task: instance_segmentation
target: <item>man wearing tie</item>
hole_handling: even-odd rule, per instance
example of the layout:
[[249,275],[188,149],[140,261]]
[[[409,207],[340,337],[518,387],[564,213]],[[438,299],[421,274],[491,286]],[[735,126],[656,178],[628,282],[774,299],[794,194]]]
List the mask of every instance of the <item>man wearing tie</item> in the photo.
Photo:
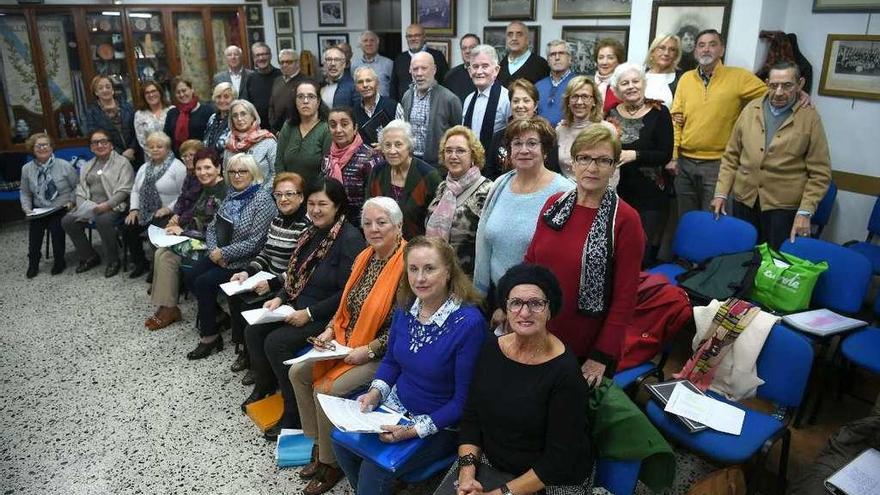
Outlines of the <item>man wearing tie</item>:
[[497,79],[500,69],[496,50],[491,46],[483,44],[472,48],[470,55],[470,64],[468,70],[476,91],[468,95],[465,99],[463,107],[465,112],[463,117],[462,124],[472,129],[485,149],[489,149],[493,134],[506,127],[511,112],[508,91]]

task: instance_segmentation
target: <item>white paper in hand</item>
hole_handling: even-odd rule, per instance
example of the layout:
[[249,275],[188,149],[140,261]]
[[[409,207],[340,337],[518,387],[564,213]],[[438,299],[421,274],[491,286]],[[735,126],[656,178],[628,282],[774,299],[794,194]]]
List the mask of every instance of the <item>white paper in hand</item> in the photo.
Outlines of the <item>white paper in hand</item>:
[[667,404],[664,409],[667,412],[678,415],[703,424],[714,430],[740,436],[745,415],[745,411],[710,397],[694,393],[680,383],[675,386]]
[[253,291],[255,285],[261,281],[275,279],[275,275],[265,271],[261,271],[240,283],[236,281],[229,282],[221,284],[220,287],[227,295],[235,295],[241,293]]
[[166,233],[164,229],[151,224],[148,228],[148,235],[151,243],[157,247],[169,247],[190,240],[190,238],[186,236],[172,235]]
[[272,312],[265,308],[259,308],[242,312],[241,314],[250,325],[283,321],[284,319],[295,311],[290,305],[281,305]]
[[97,207],[97,204],[90,200],[84,200],[71,212],[78,220],[91,221],[94,219],[96,215],[93,209]]
[[321,361],[339,358],[347,356],[353,349],[349,347],[340,344],[334,340],[330,342],[335,346],[335,350],[327,350],[314,347],[306,353],[300,356],[284,361],[283,364],[288,365],[292,365],[299,362],[310,361]]
[[382,432],[381,425],[396,425],[404,417],[398,413],[372,412],[364,413],[360,411],[360,406],[357,401],[321,394],[316,394],[319,402],[328,419],[339,429],[345,432],[378,433]]

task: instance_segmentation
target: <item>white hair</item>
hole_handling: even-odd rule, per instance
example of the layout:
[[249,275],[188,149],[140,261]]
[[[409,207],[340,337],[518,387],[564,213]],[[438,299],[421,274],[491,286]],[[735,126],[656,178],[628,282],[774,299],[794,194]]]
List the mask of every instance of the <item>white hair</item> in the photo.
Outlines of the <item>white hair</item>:
[[403,224],[403,214],[398,203],[393,198],[382,196],[376,196],[365,201],[362,207],[362,211],[368,208],[375,208],[385,212],[393,224],[399,227]]
[[374,78],[378,79],[378,75],[377,73],[371,66],[367,65],[362,65],[357,68],[353,71],[353,75],[356,82],[359,73],[365,71],[369,71],[373,74]]
[[398,130],[403,132],[403,138],[412,153],[413,144],[412,139],[412,128],[409,123],[401,119],[395,119],[387,124],[379,131],[378,136],[379,143],[382,143],[385,135],[388,131]]
[[617,85],[620,79],[625,74],[629,72],[636,72],[643,81],[646,79],[645,71],[642,65],[629,62],[625,62],[618,65],[613,72],[610,79],[609,84],[615,95],[619,97]]
[[235,45],[230,45],[224,50],[224,54],[227,54],[232,51],[237,51],[240,56],[242,54],[242,50],[239,46]]
[[473,60],[476,56],[482,54],[487,55],[493,63],[496,67],[499,63],[499,60],[497,52],[495,48],[490,45],[484,44],[480,44],[471,49],[470,54],[470,60]]

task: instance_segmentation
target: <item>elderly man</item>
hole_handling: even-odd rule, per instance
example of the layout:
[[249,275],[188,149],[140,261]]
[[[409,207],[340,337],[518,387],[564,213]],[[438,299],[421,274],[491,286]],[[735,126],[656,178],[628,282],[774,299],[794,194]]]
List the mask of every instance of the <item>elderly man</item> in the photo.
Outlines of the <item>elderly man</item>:
[[247,80],[253,72],[249,69],[243,67],[242,58],[242,52],[241,48],[235,45],[231,45],[226,48],[224,53],[228,69],[217,73],[213,77],[213,86],[225,82],[231,83],[235,89],[239,99],[248,99],[247,90]]
[[260,117],[260,122],[269,122],[269,104],[275,81],[281,75],[281,71],[277,68],[271,65],[271,49],[265,42],[258,42],[253,44],[251,48],[254,61],[255,70],[248,79],[246,88],[248,99],[255,107]]
[[547,61],[539,55],[531,51],[528,28],[523,22],[513,21],[506,28],[506,43],[507,55],[501,63],[499,80],[505,87],[513,80],[520,78],[528,79],[533,84],[549,75],[550,70]]
[[320,92],[321,99],[328,108],[332,108],[338,106],[346,106],[351,107],[354,105],[355,95],[354,82],[350,73],[345,70],[347,61],[345,52],[341,49],[337,47],[330,47],[324,50],[323,57],[324,80],[323,80]]
[[481,44],[480,39],[476,34],[468,33],[463,36],[460,41],[460,50],[463,63],[449,70],[444,80],[443,85],[457,95],[463,101],[468,95],[476,90],[472,80],[468,71],[471,50],[476,46]]
[[410,65],[410,71],[413,82],[412,87],[406,91],[401,102],[403,113],[402,117],[411,124],[413,137],[413,154],[436,166],[438,162],[438,149],[440,140],[444,132],[451,127],[461,123],[462,115],[461,102],[457,96],[446,88],[438,84],[435,78],[437,71],[432,54],[425,52],[420,52],[413,55]]
[[383,56],[378,53],[379,45],[379,37],[373,31],[364,31],[360,36],[360,47],[362,51],[362,55],[359,59],[352,61],[352,74],[360,67],[366,66],[372,68],[378,79],[378,90],[380,95],[384,97],[390,96],[391,92],[391,83],[393,67],[393,60]]
[[712,206],[716,214],[726,214],[725,207],[729,192],[733,191],[733,215],[754,224],[759,234],[758,243],[767,242],[777,250],[787,237],[793,242],[796,235],[810,235],[810,219],[829,184],[831,175],[829,150],[821,120],[814,108],[802,106],[798,99],[804,80],[797,65],[792,62],[782,62],[771,67],[767,82],[767,94],[750,102],[739,116],[721,160],[721,166]]
[[570,80],[577,75],[571,71],[572,59],[571,47],[566,41],[559,39],[550,41],[547,45],[547,55],[551,75],[538,81],[535,85],[539,95],[537,114],[547,119],[554,128],[563,119],[563,94]]
[[372,134],[387,123],[396,118],[402,118],[402,107],[394,100],[379,93],[379,78],[374,69],[368,65],[363,65],[354,70],[355,88],[360,98],[353,107],[355,121],[362,130],[369,120],[378,114],[383,113],[385,117],[378,117],[383,120],[376,126],[371,126],[369,133],[361,132],[363,137],[365,133],[370,139],[364,138],[369,145],[376,141]]
[[721,158],[735,123],[745,105],[766,92],[766,87],[762,81],[745,69],[724,66],[721,61],[724,51],[723,39],[718,31],[712,29],[699,32],[695,51],[699,67],[683,74],[679,81],[671,111],[674,123],[674,135],[673,160],[668,167],[676,174],[675,183],[679,216],[689,211],[709,209],[714,196]]
[[277,135],[292,110],[294,98],[293,93],[298,82],[304,78],[300,71],[298,53],[293,49],[284,49],[279,52],[278,59],[281,69],[281,77],[276,78],[272,90],[268,113],[269,117],[267,128]]
[[418,53],[427,52],[432,56],[436,70],[438,81],[442,81],[448,69],[448,65],[445,57],[441,52],[427,47],[425,43],[425,28],[418,24],[412,24],[406,28],[406,38],[408,49],[395,58],[393,65],[391,88],[391,96],[399,101],[403,100],[403,95],[409,90],[412,79],[410,72],[410,63],[413,56]]
[[470,62],[468,70],[476,90],[467,97],[464,102],[464,113],[462,124],[472,129],[483,145],[484,149],[489,149],[494,133],[506,127],[511,111],[508,91],[497,79],[499,68],[497,52],[491,45],[478,45],[471,50]]

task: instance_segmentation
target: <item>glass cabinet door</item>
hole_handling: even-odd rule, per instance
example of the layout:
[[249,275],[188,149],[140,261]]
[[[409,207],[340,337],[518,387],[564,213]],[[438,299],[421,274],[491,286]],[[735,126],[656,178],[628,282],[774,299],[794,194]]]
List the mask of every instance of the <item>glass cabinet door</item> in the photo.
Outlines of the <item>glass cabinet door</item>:
[[[88,32],[89,48],[95,75],[107,75],[113,82],[117,97],[132,102],[132,86],[126,59],[126,47],[123,33],[122,16],[122,11],[109,11],[93,12],[89,11],[85,16]],[[86,89],[90,92],[90,81],[86,81]]]
[[[212,30],[215,58],[218,72],[228,68],[226,63],[225,54],[226,47],[233,45],[240,47],[243,52],[249,52],[249,45],[244,42],[241,37],[241,25],[237,10],[231,11],[221,11],[217,9],[212,9]],[[242,63],[246,65],[245,61],[249,59],[249,54],[243,54]]]
[[23,143],[30,134],[42,131],[45,127],[43,108],[34,66],[27,22],[25,16],[20,14],[7,13],[0,17],[0,92],[3,96],[6,113],[3,117],[8,122],[12,143]]
[[179,12],[173,14],[174,32],[174,41],[177,47],[177,57],[180,63],[181,76],[191,81],[195,92],[202,102],[210,102],[212,91],[211,85],[212,75],[209,68],[204,24],[201,12]]
[[61,140],[82,137],[81,123],[85,116],[85,110],[87,103],[86,94],[88,82],[84,80],[79,54],[74,22],[72,15],[60,13],[37,14],[36,22],[45,69],[49,94],[51,102],[51,111],[46,115],[49,120],[49,125],[54,128],[56,136]]
[[[166,90],[166,101],[170,101],[170,93],[168,89],[173,75],[168,62],[168,56],[165,44],[165,36],[161,12],[157,11],[136,9],[128,9],[127,13],[131,29],[138,84],[138,92],[143,84],[149,81],[156,81]],[[135,99],[140,102],[142,96],[139,94]]]

